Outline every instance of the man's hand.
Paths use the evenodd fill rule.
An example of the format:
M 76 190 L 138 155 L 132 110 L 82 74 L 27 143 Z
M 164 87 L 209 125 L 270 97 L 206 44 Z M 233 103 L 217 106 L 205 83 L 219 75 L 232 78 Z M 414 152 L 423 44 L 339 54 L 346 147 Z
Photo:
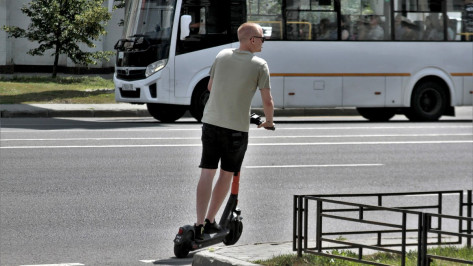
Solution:
M 263 122 L 262 124 L 258 125 L 258 128 L 264 127 L 265 129 L 270 130 L 275 130 L 275 126 L 274 122 L 268 121 Z

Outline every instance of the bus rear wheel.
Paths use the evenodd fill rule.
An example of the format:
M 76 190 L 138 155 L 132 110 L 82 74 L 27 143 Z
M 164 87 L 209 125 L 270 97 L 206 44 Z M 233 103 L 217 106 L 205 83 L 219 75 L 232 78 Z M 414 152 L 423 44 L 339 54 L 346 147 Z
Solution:
M 357 108 L 358 113 L 363 117 L 373 122 L 385 122 L 392 118 L 395 114 L 394 110 L 393 110 L 386 108 Z
M 437 121 L 444 113 L 447 107 L 447 97 L 443 86 L 435 82 L 428 81 L 421 84 L 414 89 L 411 100 L 411 107 L 407 110 L 405 114 L 408 119 L 412 121 Z
M 183 116 L 187 109 L 187 106 L 180 105 L 162 104 L 151 103 L 147 103 L 147 109 L 151 116 L 160 121 L 166 123 L 170 123 L 174 122 Z

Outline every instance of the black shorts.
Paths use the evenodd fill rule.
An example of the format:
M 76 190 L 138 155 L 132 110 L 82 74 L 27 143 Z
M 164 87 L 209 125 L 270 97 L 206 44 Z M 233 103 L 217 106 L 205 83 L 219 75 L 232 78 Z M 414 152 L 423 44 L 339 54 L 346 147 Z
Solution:
M 248 133 L 224 128 L 204 123 L 202 127 L 202 142 L 203 148 L 200 166 L 198 167 L 208 169 L 218 169 L 219 160 L 221 164 L 220 168 L 225 171 L 232 172 L 239 172 L 248 146 Z

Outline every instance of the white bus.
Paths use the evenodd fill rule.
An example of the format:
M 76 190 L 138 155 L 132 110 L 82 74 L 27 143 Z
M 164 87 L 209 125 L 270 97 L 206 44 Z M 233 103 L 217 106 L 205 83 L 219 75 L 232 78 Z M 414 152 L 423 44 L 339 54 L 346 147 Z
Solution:
M 271 74 L 272 92 L 276 108 L 356 107 L 362 116 L 373 121 L 387 121 L 396 114 L 404 114 L 412 121 L 433 121 L 444 115 L 454 115 L 454 106 L 473 105 L 473 0 L 250 0 L 137 0 L 127 2 L 123 36 L 116 44 L 117 56 L 116 72 L 114 77 L 116 101 L 147 105 L 150 115 L 163 122 L 172 122 L 182 117 L 187 109 L 200 122 L 208 94 L 207 87 L 210 67 L 217 53 L 223 48 L 238 47 L 236 31 L 239 25 L 247 21 L 259 23 L 263 27 L 266 38 L 262 53 L 258 54 L 268 62 Z M 254 97 L 252 107 L 261 107 L 260 97 Z

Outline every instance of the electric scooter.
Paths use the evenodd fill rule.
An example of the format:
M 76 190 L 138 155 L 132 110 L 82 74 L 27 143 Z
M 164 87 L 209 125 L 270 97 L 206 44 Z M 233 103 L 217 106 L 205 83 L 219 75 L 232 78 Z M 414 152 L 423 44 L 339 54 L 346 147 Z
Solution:
M 202 240 L 195 239 L 194 225 L 187 225 L 180 227 L 177 235 L 174 240 L 174 253 L 177 258 L 185 258 L 192 251 L 203 248 L 223 242 L 226 245 L 233 245 L 238 241 L 242 233 L 243 227 L 241 211 L 238 207 L 237 209 L 240 174 L 240 172 L 235 172 L 233 178 L 231 189 L 231 193 L 219 223 L 221 230 L 214 234 L 203 234 L 204 239 Z M 259 126 L 262 122 L 260 117 L 256 114 L 252 114 L 250 118 L 250 122 Z M 275 130 L 275 128 L 273 127 L 266 129 Z

